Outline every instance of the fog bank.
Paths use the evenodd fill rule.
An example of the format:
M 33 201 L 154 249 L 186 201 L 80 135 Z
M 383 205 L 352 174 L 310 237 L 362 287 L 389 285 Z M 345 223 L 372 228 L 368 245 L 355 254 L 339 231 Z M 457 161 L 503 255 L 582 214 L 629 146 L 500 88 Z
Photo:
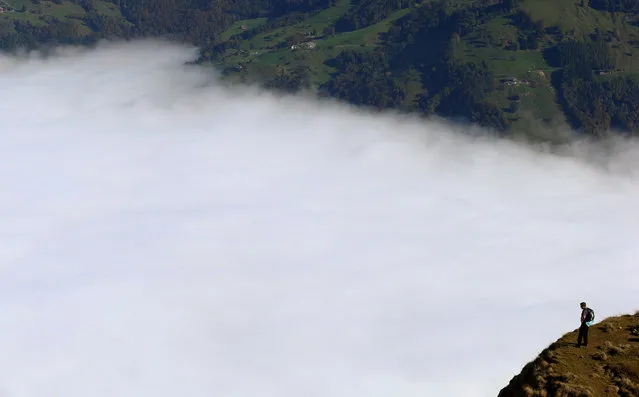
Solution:
M 194 50 L 155 41 L 102 46 L 94 51 L 66 50 L 54 57 L 0 57 L 0 117 L 0 187 L 0 397 L 89 396 L 223 397 L 493 396 L 543 348 L 578 324 L 579 302 L 585 299 L 596 311 L 598 319 L 638 309 L 639 252 L 636 237 L 639 226 L 637 170 L 639 151 L 634 141 L 608 145 L 578 144 L 559 155 L 489 137 L 471 137 L 443 123 L 417 121 L 388 114 L 374 115 L 342 105 L 321 103 L 299 97 L 278 98 L 254 89 L 225 89 L 212 73 L 182 65 L 194 57 Z

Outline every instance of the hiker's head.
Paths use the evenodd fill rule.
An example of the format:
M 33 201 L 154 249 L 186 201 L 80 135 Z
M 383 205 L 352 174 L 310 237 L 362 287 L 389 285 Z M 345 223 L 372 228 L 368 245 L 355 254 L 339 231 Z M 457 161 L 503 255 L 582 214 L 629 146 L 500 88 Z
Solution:
M 583 309 L 587 307 L 586 303 L 585 302 L 581 302 L 580 305 L 581 308 Z

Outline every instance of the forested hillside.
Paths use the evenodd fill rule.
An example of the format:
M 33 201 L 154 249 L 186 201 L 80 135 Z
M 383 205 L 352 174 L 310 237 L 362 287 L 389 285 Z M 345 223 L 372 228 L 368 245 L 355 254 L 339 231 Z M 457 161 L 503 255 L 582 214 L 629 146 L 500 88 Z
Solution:
M 540 139 L 558 139 L 551 132 L 570 126 L 579 132 L 596 136 L 612 128 L 621 132 L 639 133 L 639 0 L 197 0 L 6 0 L 5 11 L 0 20 L 0 45 L 5 49 L 69 43 L 91 44 L 102 38 L 115 37 L 163 36 L 195 44 L 201 48 L 200 62 L 221 68 L 230 81 L 257 82 L 271 89 L 287 92 L 309 89 L 321 96 L 327 96 L 378 109 L 394 108 L 400 111 L 459 118 L 495 128 L 505 134 L 523 131 L 532 135 L 550 131 Z

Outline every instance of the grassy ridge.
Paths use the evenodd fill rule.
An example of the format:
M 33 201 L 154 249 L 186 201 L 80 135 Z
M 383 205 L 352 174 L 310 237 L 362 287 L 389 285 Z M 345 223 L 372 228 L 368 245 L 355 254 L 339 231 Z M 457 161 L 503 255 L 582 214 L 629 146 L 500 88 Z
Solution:
M 608 318 L 592 326 L 589 331 L 589 346 L 576 347 L 577 334 L 576 330 L 566 334 L 539 354 L 537 358 L 525 366 L 521 373 L 513 378 L 508 385 L 500 391 L 499 397 L 549 396 L 610 397 L 639 395 L 639 312 L 634 315 L 626 315 Z

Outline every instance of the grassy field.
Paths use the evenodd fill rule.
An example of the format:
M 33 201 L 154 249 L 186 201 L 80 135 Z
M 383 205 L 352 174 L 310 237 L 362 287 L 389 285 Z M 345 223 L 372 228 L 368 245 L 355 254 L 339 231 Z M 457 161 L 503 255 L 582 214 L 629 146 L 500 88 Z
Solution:
M 56 4 L 55 2 L 42 0 L 37 4 L 30 0 L 4 0 L 5 7 L 10 6 L 9 10 L 0 16 L 0 21 L 8 22 L 17 20 L 43 26 L 47 24 L 54 18 L 64 21 L 78 23 L 78 32 L 90 32 L 83 19 L 86 15 L 85 10 L 79 5 L 66 1 Z M 114 17 L 122 17 L 119 8 L 111 3 L 99 0 L 94 1 L 99 14 Z
M 250 71 L 257 69 L 261 72 L 264 65 L 272 67 L 279 66 L 289 67 L 304 66 L 310 68 L 312 76 L 311 81 L 315 84 L 321 84 L 327 81 L 335 70 L 325 64 L 326 60 L 334 57 L 345 49 L 355 49 L 361 51 L 369 51 L 379 45 L 380 33 L 387 32 L 393 21 L 409 13 L 409 9 L 400 10 L 378 23 L 356 31 L 325 36 L 322 31 L 332 24 L 350 9 L 350 0 L 338 0 L 336 6 L 322 11 L 299 23 L 265 32 L 243 42 L 240 50 L 229 50 L 222 58 L 222 64 L 228 66 L 243 64 Z M 219 38 L 228 39 L 233 35 L 241 33 L 242 24 L 248 29 L 264 23 L 264 19 L 238 21 L 226 31 L 221 34 Z M 289 46 L 285 45 L 287 39 L 296 34 L 305 35 L 309 41 L 313 41 L 316 46 L 312 49 L 301 49 L 293 51 Z
M 231 25 L 226 31 L 221 33 L 218 37 L 218 40 L 228 40 L 231 36 L 241 34 L 244 30 L 241 28 L 244 27 L 247 29 L 252 29 L 256 27 L 265 23 L 267 18 L 257 18 L 251 19 L 238 21 Z
M 530 14 L 533 20 L 543 20 L 546 26 L 560 26 L 562 31 L 566 32 L 574 30 L 576 35 L 580 36 L 584 36 L 592 32 L 596 25 L 600 29 L 612 29 L 615 25 L 606 14 L 587 7 L 582 7 L 580 0 L 527 0 L 522 3 L 522 8 Z
M 615 60 L 619 68 L 626 71 L 639 69 L 639 46 L 635 44 L 639 39 L 639 25 L 625 14 L 598 11 L 581 5 L 582 0 L 525 0 L 522 4 L 522 8 L 529 12 L 533 20 L 542 20 L 545 26 L 559 26 L 563 32 L 571 32 L 575 37 L 586 38 L 597 30 L 602 33 L 608 32 L 612 35 L 611 49 Z

